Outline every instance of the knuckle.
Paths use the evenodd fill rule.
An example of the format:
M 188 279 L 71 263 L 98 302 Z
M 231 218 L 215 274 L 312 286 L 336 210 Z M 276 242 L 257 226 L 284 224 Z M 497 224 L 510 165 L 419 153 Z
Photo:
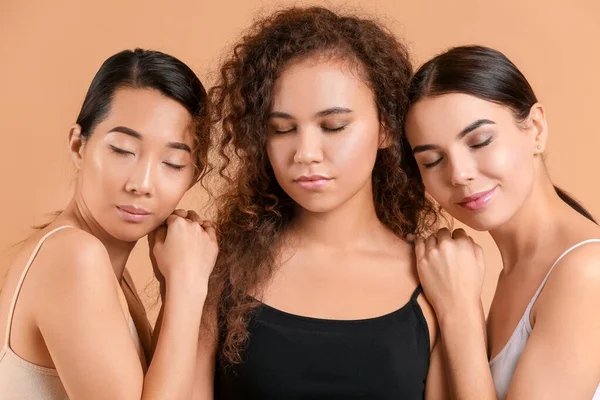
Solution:
M 440 241 L 438 246 L 439 250 L 445 252 L 449 252 L 453 250 L 454 248 L 454 244 L 452 241 L 445 238 Z

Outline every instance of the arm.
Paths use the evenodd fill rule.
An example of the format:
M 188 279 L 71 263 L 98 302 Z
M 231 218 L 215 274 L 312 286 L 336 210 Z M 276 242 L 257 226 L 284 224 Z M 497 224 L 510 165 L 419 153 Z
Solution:
M 218 333 L 216 311 L 204 311 L 209 313 L 207 316 L 207 322 L 202 324 L 201 326 L 196 357 L 196 374 L 192 400 L 212 400 L 214 397 L 214 386 L 216 357 L 218 349 Z
M 536 304 L 537 311 L 535 326 L 513 376 L 507 399 L 512 400 L 538 399 L 588 399 L 592 397 L 600 381 L 600 341 L 597 336 L 600 329 L 600 316 L 597 311 L 597 306 L 600 302 L 600 275 L 598 265 L 600 258 L 600 248 L 596 245 L 588 245 L 566 256 L 561 262 L 562 266 L 553 272 Z M 439 319 L 443 345 L 445 349 L 452 392 L 457 399 L 496 399 L 486 355 L 485 330 L 479 301 L 475 297 L 482 281 L 481 270 L 483 259 L 480 248 L 474 244 L 469 253 L 468 238 L 463 232 L 451 239 L 442 229 L 435 240 L 420 241 L 417 245 L 418 270 L 425 292 L 433 298 L 432 302 Z
M 448 313 L 440 320 L 441 340 L 447 364 L 447 373 L 453 398 L 460 399 L 496 399 L 495 390 L 488 362 L 486 348 L 486 333 L 482 307 L 462 307 L 456 309 L 456 313 L 452 314 Z
M 600 270 L 598 266 L 600 259 L 600 246 L 588 244 L 567 255 L 553 271 L 536 304 L 535 324 L 514 375 L 507 398 L 511 400 L 528 399 L 591 399 L 600 381 L 600 314 L 597 309 L 600 302 Z
M 200 321 L 206 293 L 193 288 L 185 289 L 187 282 L 176 282 L 172 285 L 168 282 L 161 323 L 161 327 L 152 361 L 149 367 L 144 387 L 144 399 L 189 398 L 195 376 L 195 357 L 199 334 Z
M 435 311 L 440 328 L 441 346 L 437 351 L 443 353 L 442 357 L 446 362 L 446 373 L 449 388 L 453 398 L 468 400 L 496 399 L 495 390 L 488 363 L 486 351 L 486 333 L 480 298 L 485 270 L 481 248 L 470 239 L 463 230 L 456 230 L 453 237 L 447 229 L 441 229 L 436 235 L 432 235 L 427 240 L 417 239 L 415 247 L 418 274 L 425 293 Z
M 450 399 L 446 373 L 447 370 L 444 357 L 443 344 L 440 336 L 438 324 L 435 314 L 431 306 L 423 295 L 417 299 L 427 322 L 431 344 L 430 357 L 430 362 L 427 377 L 425 391 L 425 400 L 443 400 Z
M 36 312 L 39 327 L 63 383 L 71 399 L 189 399 L 193 386 L 197 341 L 201 314 L 206 292 L 206 282 L 216 256 L 216 242 L 205 240 L 207 233 L 196 223 L 171 220 L 168 236 L 164 233 L 158 252 L 164 264 L 167 286 L 162 333 L 157 343 L 156 352 L 145 380 L 138 357 L 119 303 L 118 284 L 104 246 L 96 239 L 80 232 L 68 234 L 86 235 L 90 237 L 79 241 L 76 251 L 51 269 L 55 276 L 48 278 L 57 285 L 50 285 L 40 303 L 43 309 Z M 70 237 L 69 243 L 78 241 Z M 191 258 L 181 258 L 182 253 Z
M 69 245 L 68 250 L 60 252 L 60 261 L 50 263 L 43 271 L 43 281 L 53 283 L 36 288 L 37 299 L 34 311 L 36 321 L 65 389 L 71 399 L 140 399 L 143 385 L 143 371 L 127 326 L 119 299 L 118 284 L 106 250 L 101 243 L 94 238 L 80 231 L 56 233 L 56 239 L 62 238 L 71 244 L 76 242 L 77 246 Z
M 196 374 L 196 359 L 202 314 L 208 289 L 208 280 L 216 259 L 218 249 L 216 241 L 216 233 L 210 222 L 202 220 L 194 211 L 188 211 L 186 218 L 175 215 L 170 216 L 167 221 L 168 228 L 162 227 L 154 233 L 152 249 L 153 261 L 164 280 L 164 299 L 157 331 L 154 336 L 156 340 L 156 348 L 147 376 L 146 386 L 143 393 L 154 393 L 154 387 L 157 393 L 163 393 L 155 398 L 163 399 L 165 395 L 179 391 L 184 399 L 189 399 L 193 393 Z M 160 381 L 170 376 L 170 391 L 161 389 L 165 384 Z M 179 355 L 177 359 L 173 359 L 175 354 Z

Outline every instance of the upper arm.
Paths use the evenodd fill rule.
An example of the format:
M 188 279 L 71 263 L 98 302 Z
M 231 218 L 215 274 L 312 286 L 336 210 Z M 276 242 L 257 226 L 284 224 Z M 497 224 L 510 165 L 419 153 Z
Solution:
M 39 287 L 35 313 L 36 321 L 65 389 L 71 399 L 132 399 L 141 397 L 143 382 L 143 371 L 119 301 L 118 286 L 106 249 L 98 240 L 82 232 L 61 233 L 62 239 L 69 242 L 58 257 L 54 257 L 42 278 L 51 284 Z
M 597 309 L 600 302 L 600 246 L 587 245 L 574 251 L 564 258 L 552 273 L 536 305 L 537 311 L 534 328 L 516 369 L 508 395 L 508 399 L 528 399 L 533 398 L 556 399 L 591 399 L 600 381 L 600 314 Z
M 193 400 L 212 400 L 214 396 L 214 385 L 216 358 L 218 345 L 218 333 L 216 313 L 208 311 L 207 322 L 202 324 L 200 331 L 196 361 L 196 377 L 194 383 Z

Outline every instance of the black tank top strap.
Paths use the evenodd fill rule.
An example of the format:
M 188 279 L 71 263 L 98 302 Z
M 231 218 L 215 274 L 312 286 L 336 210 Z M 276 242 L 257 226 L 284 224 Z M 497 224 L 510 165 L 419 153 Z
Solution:
M 414 291 L 412 295 L 410 300 L 411 302 L 415 302 L 420 294 L 423 292 L 421 284 L 419 284 Z

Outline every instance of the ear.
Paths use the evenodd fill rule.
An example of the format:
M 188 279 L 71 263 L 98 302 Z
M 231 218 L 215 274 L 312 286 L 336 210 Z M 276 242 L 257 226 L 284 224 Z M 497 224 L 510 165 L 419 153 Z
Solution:
M 379 136 L 379 144 L 378 149 L 384 149 L 389 148 L 392 142 L 392 137 L 389 133 L 388 131 L 385 127 L 383 123 L 380 123 Z
M 68 139 L 69 143 L 69 149 L 73 162 L 77 169 L 81 168 L 83 157 L 84 143 L 84 139 L 82 136 L 82 130 L 80 124 L 75 124 L 70 127 Z
M 548 129 L 544 107 L 540 103 L 536 103 L 531 107 L 527 122 L 527 127 L 532 130 L 533 135 L 533 154 L 538 155 L 542 154 L 546 148 L 548 136 Z

